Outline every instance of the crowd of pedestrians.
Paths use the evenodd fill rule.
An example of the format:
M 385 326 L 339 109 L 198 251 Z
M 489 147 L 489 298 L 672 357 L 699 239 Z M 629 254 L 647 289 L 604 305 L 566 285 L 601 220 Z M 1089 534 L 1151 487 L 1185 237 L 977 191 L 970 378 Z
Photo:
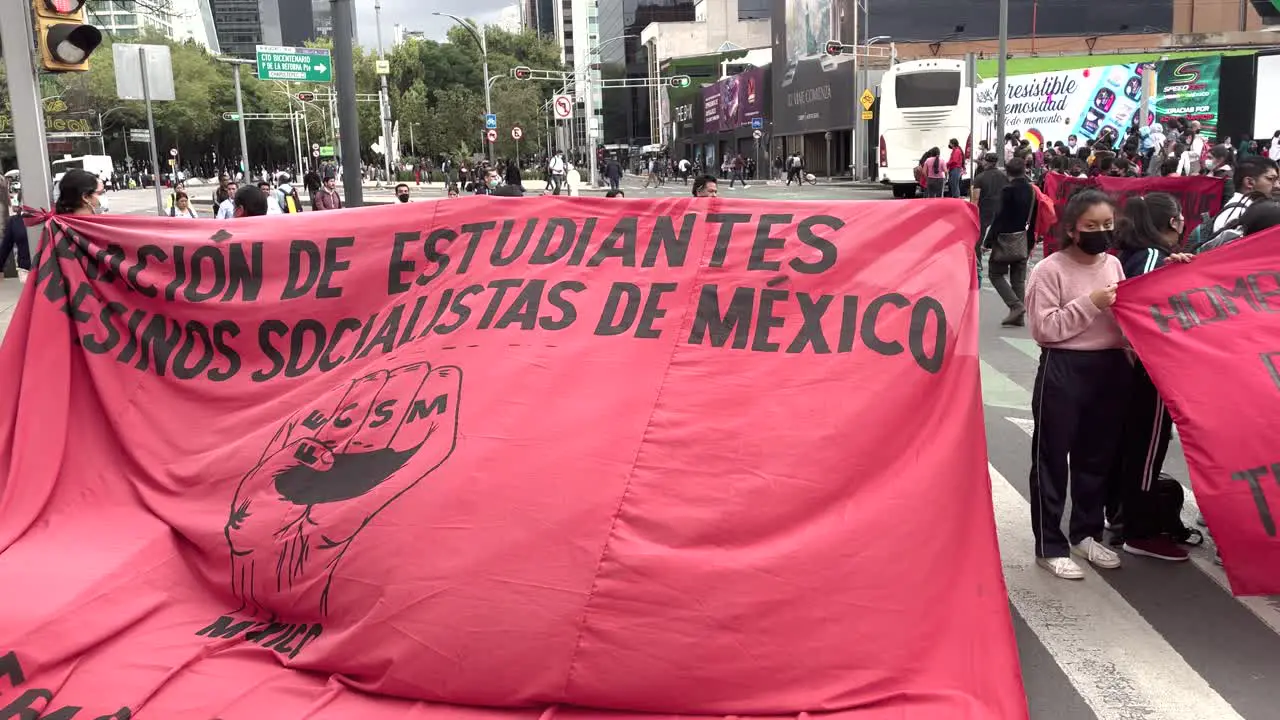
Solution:
M 1172 263 L 1194 263 L 1197 256 L 1280 225 L 1280 186 L 1277 181 L 1280 132 L 1262 153 L 1250 142 L 1237 154 L 1226 139 L 1200 147 L 1200 124 L 1172 122 L 1168 134 L 1157 124 L 1148 132 L 1135 130 L 1123 143 L 1108 135 L 1085 147 L 1075 137 L 1034 150 L 1013 132 L 998 152 L 981 145 L 982 154 L 969 197 L 978 207 L 982 238 L 977 253 L 989 252 L 988 270 L 991 283 L 1010 311 L 1001 324 L 1007 327 L 1027 325 L 1041 350 L 1032 401 L 1034 424 L 1030 478 L 1031 514 L 1037 564 L 1058 578 L 1077 580 L 1085 576 L 1077 560 L 1102 568 L 1119 568 L 1123 553 L 1176 562 L 1188 559 L 1187 547 L 1204 539 L 1200 530 L 1184 527 L 1179 515 L 1183 502 L 1181 485 L 1161 471 L 1173 431 L 1171 418 L 1141 360 L 1129 346 L 1111 312 L 1118 283 Z M 1221 211 L 1200 217 L 1200 228 L 1193 232 L 1176 196 L 1153 192 L 1126 198 L 1121 210 L 1113 197 L 1093 188 L 1081 188 L 1068 199 L 1061 217 L 1041 186 L 1052 173 L 1070 176 L 1208 175 L 1224 179 Z M 950 164 L 935 147 L 921 159 L 928 194 L 936 197 L 950 180 Z M 1060 247 L 1028 271 L 1028 258 L 1053 227 Z

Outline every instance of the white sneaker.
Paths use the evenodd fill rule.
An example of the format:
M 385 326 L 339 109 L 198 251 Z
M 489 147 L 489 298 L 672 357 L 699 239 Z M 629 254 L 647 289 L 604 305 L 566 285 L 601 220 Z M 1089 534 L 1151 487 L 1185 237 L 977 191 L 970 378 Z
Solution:
M 1081 542 L 1071 548 L 1072 553 L 1083 558 L 1091 564 L 1097 567 L 1111 569 L 1120 567 L 1121 561 L 1118 554 L 1092 538 L 1086 538 Z
M 1037 558 L 1036 563 L 1057 577 L 1062 579 L 1073 580 L 1082 580 L 1084 576 L 1083 571 L 1070 557 L 1057 557 L 1055 558 Z

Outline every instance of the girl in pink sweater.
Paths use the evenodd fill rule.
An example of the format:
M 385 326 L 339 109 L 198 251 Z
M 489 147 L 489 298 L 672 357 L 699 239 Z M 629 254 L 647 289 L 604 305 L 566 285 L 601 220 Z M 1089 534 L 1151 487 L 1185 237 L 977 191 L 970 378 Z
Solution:
M 1030 477 L 1030 503 L 1037 564 L 1061 579 L 1083 579 L 1083 572 L 1071 554 L 1101 568 L 1119 568 L 1120 557 L 1102 543 L 1107 476 L 1118 448 L 1132 370 L 1125 351 L 1126 343 L 1110 309 L 1124 273 L 1119 260 L 1106 252 L 1112 242 L 1115 208 L 1111 198 L 1097 190 L 1084 190 L 1071 197 L 1059 226 L 1063 230 L 1062 249 L 1036 265 L 1027 282 L 1025 303 L 1032 336 L 1042 348 L 1032 399 L 1034 423 Z M 1062 522 L 1069 491 L 1072 505 L 1068 532 L 1063 533 Z

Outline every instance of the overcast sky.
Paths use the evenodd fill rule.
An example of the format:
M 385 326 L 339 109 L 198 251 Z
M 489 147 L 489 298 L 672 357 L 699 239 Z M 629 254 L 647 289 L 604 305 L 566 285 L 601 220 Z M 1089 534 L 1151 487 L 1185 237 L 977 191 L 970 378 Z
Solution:
M 515 4 L 515 0 L 381 0 L 382 31 L 384 47 L 390 45 L 393 25 L 398 22 L 411 30 L 422 30 L 429 39 L 443 40 L 448 29 L 453 23 L 450 19 L 433 16 L 432 12 L 445 12 L 487 23 L 496 23 L 503 8 Z M 370 48 L 376 48 L 377 42 L 375 23 L 374 0 L 355 0 L 357 27 L 361 44 Z

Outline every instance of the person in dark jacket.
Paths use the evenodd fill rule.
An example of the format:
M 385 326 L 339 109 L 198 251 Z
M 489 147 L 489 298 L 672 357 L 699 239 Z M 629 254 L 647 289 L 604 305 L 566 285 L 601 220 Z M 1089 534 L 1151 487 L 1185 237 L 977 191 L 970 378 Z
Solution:
M 1186 561 L 1188 552 L 1160 529 L 1158 500 L 1153 490 L 1160 474 L 1172 434 L 1172 420 L 1140 358 L 1132 367 L 1131 392 L 1125 416 L 1121 443 L 1109 476 L 1107 492 L 1107 514 L 1112 530 L 1123 535 L 1123 550 L 1131 554 L 1169 561 Z M 1133 278 L 1154 270 L 1169 262 L 1189 262 L 1193 256 L 1177 252 L 1183 240 L 1185 221 L 1178 200 L 1168 193 L 1156 192 L 1129 198 L 1115 230 L 1115 242 L 1126 278 Z
M 20 211 L 10 214 L 4 227 L 0 229 L 0 272 L 1 276 L 11 252 L 16 252 L 16 264 L 19 269 L 30 271 L 31 267 L 30 251 L 27 230 Z M 7 203 L 8 197 L 2 199 Z
M 609 185 L 610 190 L 618 190 L 621 181 L 623 177 L 623 171 L 622 167 L 616 158 L 610 157 L 605 164 L 604 175 Z
M 522 174 L 517 160 L 508 160 L 506 164 L 504 180 L 506 186 L 518 187 L 523 188 L 523 183 Z
M 984 240 L 984 246 L 989 249 L 994 247 L 1000 235 L 1022 233 L 1026 238 L 1028 253 L 1035 242 L 1033 233 L 1028 231 L 1035 226 L 1036 196 L 1026 172 L 1025 160 L 1015 156 L 1005 164 L 1009 182 L 1001 191 L 998 211 Z M 1025 307 L 1024 302 L 1027 259 L 1007 262 L 993 260 L 989 262 L 989 273 L 992 284 L 1009 309 L 1009 313 L 1002 322 L 1004 327 L 1022 326 L 1025 321 Z

